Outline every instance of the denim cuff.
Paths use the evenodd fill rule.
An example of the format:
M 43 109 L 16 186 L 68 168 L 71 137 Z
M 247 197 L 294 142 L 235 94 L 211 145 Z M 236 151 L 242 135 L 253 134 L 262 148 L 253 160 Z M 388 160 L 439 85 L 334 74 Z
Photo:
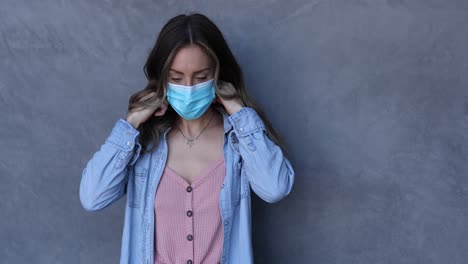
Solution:
M 140 133 L 137 129 L 132 126 L 129 122 L 122 118 L 120 118 L 115 124 L 112 129 L 111 133 L 105 141 L 108 142 L 123 150 L 129 151 L 133 149 L 136 144 L 139 145 L 138 141 L 138 137 Z
M 237 136 L 242 137 L 248 136 L 250 134 L 261 130 L 265 130 L 265 126 L 263 121 L 254 109 L 250 107 L 244 107 L 239 110 L 233 114 L 228 117 L 228 119 L 232 124 Z

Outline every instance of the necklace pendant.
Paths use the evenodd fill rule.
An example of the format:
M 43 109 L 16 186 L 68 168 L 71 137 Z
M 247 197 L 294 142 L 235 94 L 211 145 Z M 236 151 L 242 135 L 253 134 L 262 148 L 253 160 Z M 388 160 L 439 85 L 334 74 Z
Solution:
M 187 146 L 188 144 L 190 148 L 194 145 L 195 141 L 194 139 L 187 139 Z

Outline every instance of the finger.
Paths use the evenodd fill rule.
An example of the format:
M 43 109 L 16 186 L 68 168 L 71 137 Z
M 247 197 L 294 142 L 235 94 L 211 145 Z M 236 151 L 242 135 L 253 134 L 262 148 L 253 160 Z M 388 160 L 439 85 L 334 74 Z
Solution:
M 154 97 L 155 92 L 150 92 L 150 93 L 146 95 L 141 98 L 142 101 L 146 100 L 152 97 L 153 95 Z
M 145 108 L 142 106 L 136 108 L 135 108 L 132 110 L 136 112 L 142 110 Z

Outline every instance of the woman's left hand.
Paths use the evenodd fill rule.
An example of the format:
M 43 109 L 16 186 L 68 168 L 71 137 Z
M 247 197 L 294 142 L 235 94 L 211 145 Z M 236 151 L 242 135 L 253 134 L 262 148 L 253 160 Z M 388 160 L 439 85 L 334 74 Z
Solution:
M 230 100 L 226 100 L 222 98 L 218 95 L 216 95 L 216 97 L 215 101 L 223 105 L 225 108 L 228 114 L 231 115 L 243 108 L 245 106 L 242 101 L 240 97 L 235 98 Z M 237 91 L 235 88 L 232 83 L 219 80 L 219 84 L 218 85 L 220 89 L 225 90 L 226 90 L 231 93 L 237 93 Z

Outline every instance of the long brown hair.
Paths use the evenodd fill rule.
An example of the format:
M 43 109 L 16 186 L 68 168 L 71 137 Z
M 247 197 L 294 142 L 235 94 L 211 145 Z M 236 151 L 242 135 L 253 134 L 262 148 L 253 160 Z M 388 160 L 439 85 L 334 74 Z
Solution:
M 148 57 L 144 67 L 144 72 L 148 80 L 147 86 L 142 90 L 130 95 L 128 111 L 144 106 L 152 106 L 156 109 L 164 102 L 166 95 L 166 86 L 168 71 L 175 55 L 180 48 L 193 44 L 199 45 L 212 59 L 215 63 L 214 81 L 216 94 L 225 99 L 231 99 L 239 96 L 245 105 L 256 110 L 266 127 L 267 136 L 280 147 L 284 155 L 287 155 L 283 141 L 274 129 L 262 110 L 248 94 L 245 88 L 243 74 L 240 67 L 218 27 L 206 16 L 198 13 L 179 14 L 172 18 L 163 26 L 155 44 Z M 142 147 L 141 153 L 151 152 L 156 149 L 161 135 L 168 127 L 172 126 L 179 116 L 169 104 L 164 116 L 152 116 L 138 127 L 140 134 L 138 139 Z M 232 83 L 237 90 L 237 94 L 230 94 L 216 86 L 218 79 Z M 138 101 L 149 92 L 155 92 L 154 96 L 143 102 Z M 219 110 L 227 112 L 222 104 L 214 103 L 213 107 Z M 151 142 L 153 147 L 147 149 Z

